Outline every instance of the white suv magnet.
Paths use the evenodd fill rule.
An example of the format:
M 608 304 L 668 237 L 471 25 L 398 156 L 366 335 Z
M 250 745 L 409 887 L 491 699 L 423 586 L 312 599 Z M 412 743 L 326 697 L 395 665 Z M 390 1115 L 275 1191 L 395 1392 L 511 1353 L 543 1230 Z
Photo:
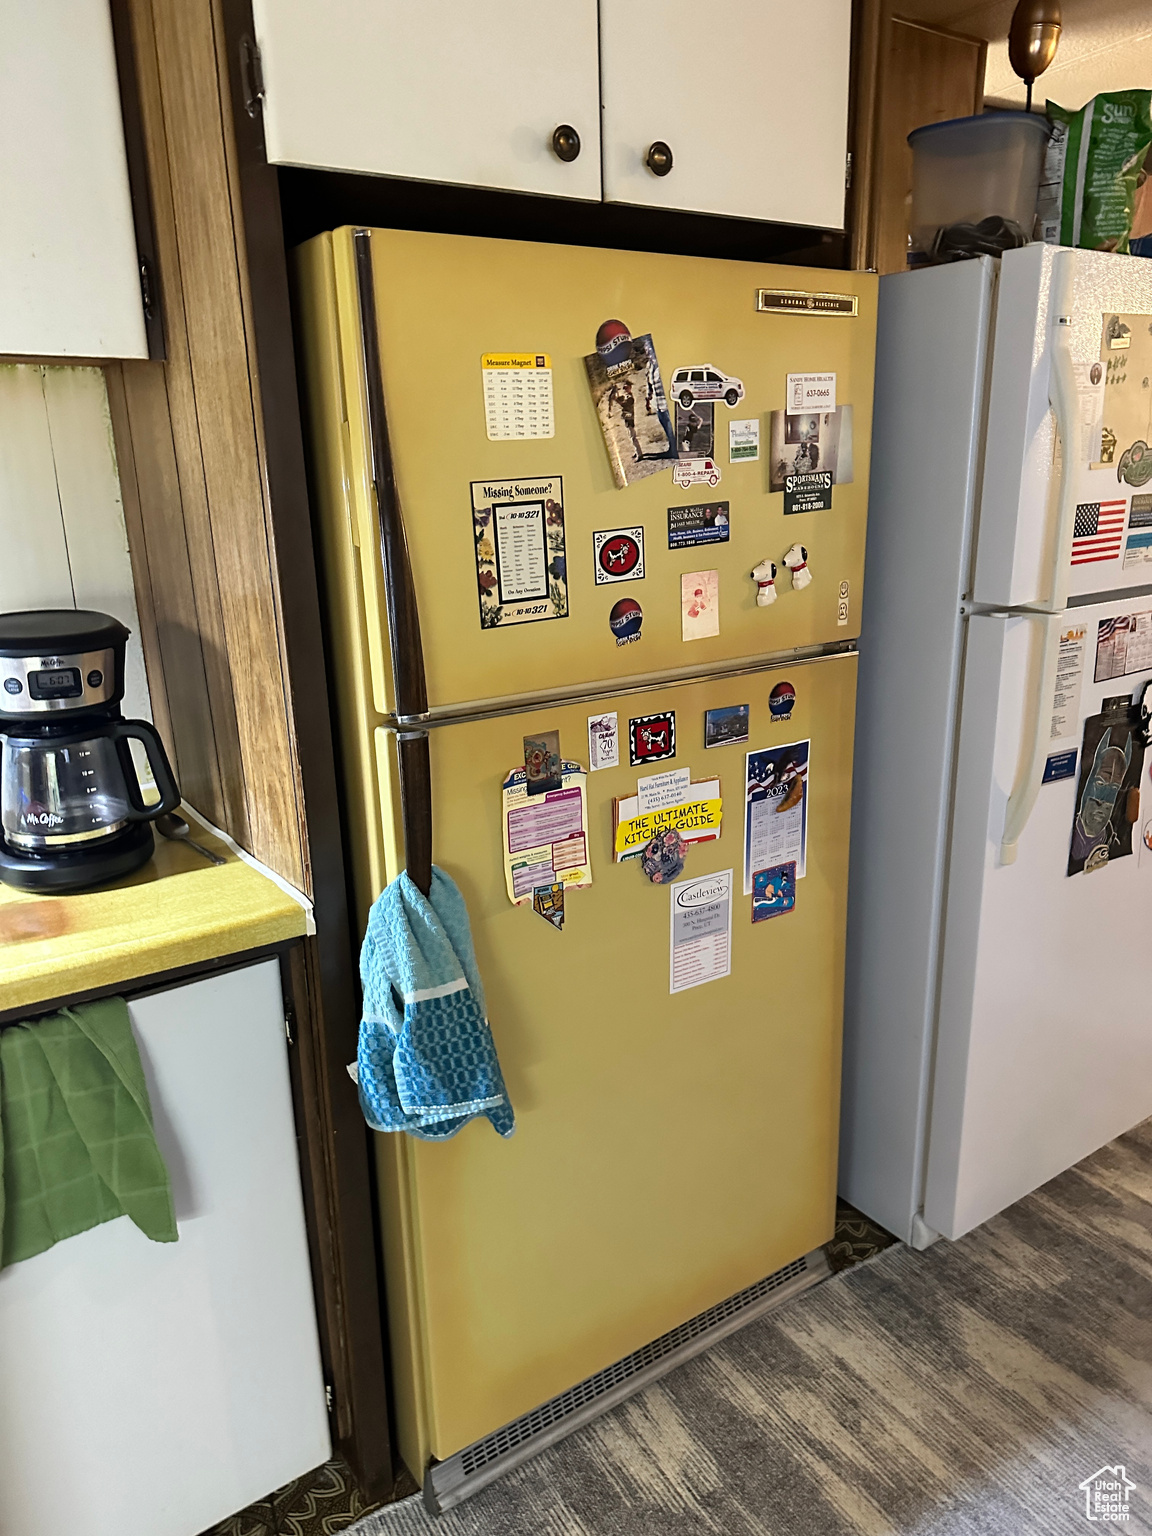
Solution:
M 672 394 L 682 407 L 687 408 L 696 402 L 722 400 L 730 407 L 734 407 L 744 395 L 744 387 L 741 380 L 725 375 L 711 365 L 703 365 L 695 367 L 678 369 L 674 372 L 672 383 Z

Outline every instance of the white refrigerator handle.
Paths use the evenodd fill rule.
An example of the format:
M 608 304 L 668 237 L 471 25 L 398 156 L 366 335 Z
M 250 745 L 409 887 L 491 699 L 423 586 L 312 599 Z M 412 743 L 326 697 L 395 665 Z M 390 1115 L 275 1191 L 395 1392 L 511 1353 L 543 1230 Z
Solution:
M 1060 612 L 1067 606 L 1076 510 L 1076 470 L 1081 450 L 1081 432 L 1077 384 L 1071 349 L 1071 339 L 1075 252 L 1061 251 L 1054 256 L 1049 315 L 1050 370 L 1049 379 L 1049 398 L 1061 444 L 1061 460 L 1056 520 L 1052 545 L 1052 566 L 1048 601 L 1036 605 L 1046 612 Z
M 1004 866 L 1015 862 L 1018 842 L 1026 826 L 1040 789 L 1050 743 L 1050 724 L 1054 701 L 1060 645 L 1060 637 L 1065 618 L 1063 613 L 1028 614 L 1028 620 L 1040 634 L 1043 646 L 1038 666 L 1034 663 L 1029 670 L 1033 689 L 1025 710 L 1025 727 L 1016 779 L 1007 802 L 1004 828 L 1000 848 L 1000 862 Z

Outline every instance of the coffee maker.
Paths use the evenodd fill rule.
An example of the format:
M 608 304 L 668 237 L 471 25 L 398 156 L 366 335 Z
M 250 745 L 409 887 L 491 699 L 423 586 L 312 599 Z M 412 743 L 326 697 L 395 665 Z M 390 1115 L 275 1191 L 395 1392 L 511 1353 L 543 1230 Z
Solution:
M 33 610 L 0 615 L 0 880 L 22 889 L 60 893 L 116 879 L 143 865 L 155 850 L 151 819 L 179 807 L 180 795 L 160 737 L 147 721 L 122 719 L 125 649 L 130 630 L 108 614 L 82 610 Z M 143 746 L 160 799 L 146 803 L 131 751 L 133 739 Z

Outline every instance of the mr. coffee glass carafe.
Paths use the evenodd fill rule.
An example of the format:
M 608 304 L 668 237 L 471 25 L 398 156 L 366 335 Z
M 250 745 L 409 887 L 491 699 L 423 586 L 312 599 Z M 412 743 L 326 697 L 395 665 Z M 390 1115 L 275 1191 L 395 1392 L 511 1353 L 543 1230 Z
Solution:
M 121 718 L 127 628 L 107 614 L 81 610 L 37 610 L 0 615 L 0 880 L 25 889 L 57 892 L 79 889 L 123 876 L 146 862 L 155 848 L 150 820 L 179 806 L 180 796 L 162 742 L 149 722 Z M 146 801 L 130 748 L 133 739 L 142 745 L 160 798 Z

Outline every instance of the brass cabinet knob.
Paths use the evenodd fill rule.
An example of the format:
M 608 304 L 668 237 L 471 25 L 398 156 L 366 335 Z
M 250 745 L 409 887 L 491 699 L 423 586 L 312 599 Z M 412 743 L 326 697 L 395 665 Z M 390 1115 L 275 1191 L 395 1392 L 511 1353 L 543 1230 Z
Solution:
M 551 140 L 551 146 L 558 159 L 567 163 L 574 161 L 580 155 L 581 141 L 578 132 L 570 125 L 562 124 L 554 130 Z
M 649 146 L 645 159 L 645 164 L 654 175 L 662 177 L 668 174 L 673 168 L 673 155 L 670 146 L 662 141 L 655 141 Z

